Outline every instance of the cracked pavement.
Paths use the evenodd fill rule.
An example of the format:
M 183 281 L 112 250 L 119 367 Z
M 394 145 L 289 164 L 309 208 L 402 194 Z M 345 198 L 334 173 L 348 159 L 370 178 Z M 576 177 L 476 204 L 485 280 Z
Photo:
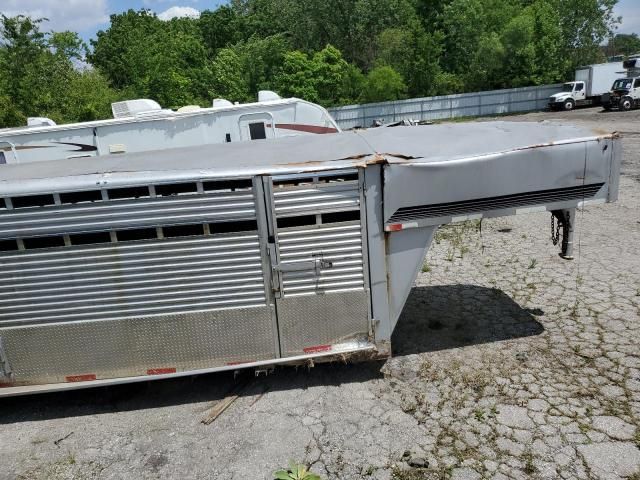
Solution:
M 274 375 L 252 379 L 239 398 L 211 426 L 200 423 L 209 409 L 240 381 L 227 374 L 0 400 L 0 479 L 135 478 L 267 479 L 291 459 L 312 465 L 312 470 L 327 479 L 415 480 L 420 479 L 640 479 L 640 153 L 640 112 L 604 114 L 592 109 L 563 113 L 535 113 L 507 118 L 511 121 L 553 119 L 620 132 L 625 136 L 620 198 L 616 204 L 589 206 L 578 214 L 575 261 L 560 260 L 550 241 L 550 214 L 535 214 L 454 225 L 441 230 L 428 254 L 393 336 L 394 357 L 388 361 L 353 365 L 319 365 L 312 369 L 279 368 Z

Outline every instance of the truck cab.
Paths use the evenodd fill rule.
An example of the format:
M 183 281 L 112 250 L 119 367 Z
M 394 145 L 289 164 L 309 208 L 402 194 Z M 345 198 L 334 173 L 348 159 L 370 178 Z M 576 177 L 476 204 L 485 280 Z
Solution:
M 640 77 L 634 78 L 621 78 L 616 80 L 612 86 L 611 91 L 603 95 L 602 99 L 603 107 L 607 110 L 617 109 L 625 111 L 640 107 Z
M 549 107 L 552 109 L 557 109 L 572 110 L 575 106 L 584 104 L 586 97 L 586 86 L 584 81 L 575 81 L 573 82 L 568 82 L 563 85 L 562 91 L 551 96 L 549 102 Z

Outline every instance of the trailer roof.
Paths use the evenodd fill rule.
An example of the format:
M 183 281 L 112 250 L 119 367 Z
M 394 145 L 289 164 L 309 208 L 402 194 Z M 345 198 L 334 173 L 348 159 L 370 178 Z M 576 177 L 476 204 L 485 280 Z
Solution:
M 177 118 L 192 117 L 215 113 L 221 113 L 246 110 L 251 109 L 289 105 L 297 103 L 311 103 L 294 97 L 291 98 L 281 99 L 213 107 L 201 108 L 197 110 L 183 112 L 163 110 L 146 112 L 138 115 L 133 115 L 124 117 L 73 123 L 69 123 L 54 125 L 32 126 L 34 127 L 22 126 L 0 129 L 0 137 L 20 135 L 25 135 L 58 131 L 65 131 L 86 128 L 98 127 L 108 125 L 148 122 L 162 120 L 169 120 Z
M 0 196 L 56 191 L 65 191 L 159 182 L 215 178 L 248 177 L 261 174 L 288 174 L 361 167 L 371 163 L 412 164 L 445 162 L 503 154 L 508 152 L 560 144 L 594 141 L 614 135 L 606 132 L 550 123 L 504 122 L 500 121 L 416 126 L 386 127 L 333 134 L 291 137 L 267 140 L 198 146 L 100 157 L 88 157 L 53 161 L 6 165 L 0 166 Z

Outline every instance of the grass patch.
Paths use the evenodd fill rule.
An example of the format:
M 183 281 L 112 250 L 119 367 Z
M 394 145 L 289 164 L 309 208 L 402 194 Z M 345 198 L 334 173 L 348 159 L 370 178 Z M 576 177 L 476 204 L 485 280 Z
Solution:
M 537 470 L 537 469 L 534 464 L 533 460 L 534 460 L 533 454 L 530 452 L 526 452 L 523 456 L 524 461 L 525 463 L 523 471 L 528 475 L 533 475 Z

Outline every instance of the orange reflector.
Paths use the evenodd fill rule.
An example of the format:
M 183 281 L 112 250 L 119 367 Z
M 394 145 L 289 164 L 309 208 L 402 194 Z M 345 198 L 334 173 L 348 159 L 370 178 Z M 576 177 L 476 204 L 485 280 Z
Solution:
M 393 231 L 392 232 L 396 231 L 400 231 L 403 229 L 403 225 L 401 224 L 392 224 L 387 227 L 388 232 L 389 231 Z
M 331 345 L 316 345 L 318 346 L 313 346 L 305 348 L 302 350 L 306 353 L 316 353 L 329 351 L 333 348 L 332 347 Z
M 154 369 L 148 369 L 147 371 L 147 375 L 157 375 L 172 374 L 177 372 L 176 368 L 158 368 Z
M 96 376 L 95 374 L 86 374 L 84 375 L 66 376 L 65 378 L 66 382 L 70 382 L 72 383 L 76 382 L 95 381 L 97 377 Z

